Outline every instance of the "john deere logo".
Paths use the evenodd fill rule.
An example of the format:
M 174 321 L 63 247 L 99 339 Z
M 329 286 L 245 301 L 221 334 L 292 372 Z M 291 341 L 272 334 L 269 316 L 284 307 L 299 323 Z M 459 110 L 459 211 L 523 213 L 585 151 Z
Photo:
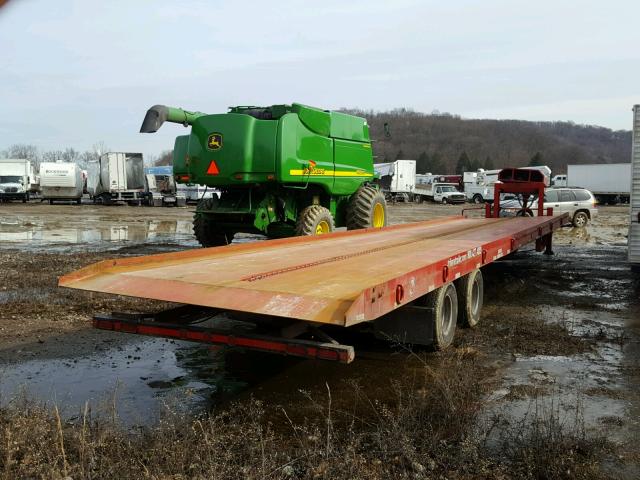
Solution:
M 208 149 L 213 150 L 217 150 L 221 149 L 223 145 L 222 134 L 220 133 L 213 133 L 209 135 L 207 145 Z

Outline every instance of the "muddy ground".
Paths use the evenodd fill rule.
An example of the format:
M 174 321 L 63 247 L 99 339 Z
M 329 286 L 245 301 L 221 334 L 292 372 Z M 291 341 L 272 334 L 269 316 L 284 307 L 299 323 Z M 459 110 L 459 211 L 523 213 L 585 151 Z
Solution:
M 347 366 L 223 350 L 217 351 L 184 343 L 116 335 L 90 329 L 89 320 L 94 313 L 116 310 L 145 311 L 164 307 L 161 303 L 56 288 L 57 276 L 103 259 L 198 247 L 191 234 L 192 209 L 79 206 L 71 205 L 1 204 L 0 213 L 0 406 L 25 389 L 30 396 L 59 406 L 71 418 L 88 401 L 95 405 L 115 398 L 120 415 L 127 424 L 154 424 L 161 406 L 170 402 L 195 413 L 218 408 L 232 400 L 259 399 L 272 409 L 275 424 L 301 421 L 313 412 L 315 399 L 326 399 L 329 390 L 335 410 L 350 410 L 357 396 L 373 403 L 394 398 L 397 382 L 409 382 L 424 365 L 445 377 L 449 367 L 440 355 L 415 352 L 360 336 L 350 339 L 356 347 L 356 362 Z M 602 207 L 597 218 L 584 229 L 565 228 L 555 236 L 555 255 L 549 258 L 526 248 L 484 269 L 486 287 L 485 306 L 480 327 L 472 331 L 458 330 L 455 351 L 461 360 L 456 368 L 477 368 L 485 380 L 483 409 L 475 421 L 495 426 L 486 431 L 499 430 L 498 417 L 526 418 L 536 409 L 551 408 L 563 422 L 579 417 L 588 431 L 605 435 L 616 447 L 600 460 L 612 477 L 637 478 L 640 401 L 640 277 L 632 273 L 625 261 L 627 210 L 622 207 Z M 389 208 L 394 224 L 460 213 L 460 206 L 398 204 Z M 280 406 L 290 413 L 284 419 Z

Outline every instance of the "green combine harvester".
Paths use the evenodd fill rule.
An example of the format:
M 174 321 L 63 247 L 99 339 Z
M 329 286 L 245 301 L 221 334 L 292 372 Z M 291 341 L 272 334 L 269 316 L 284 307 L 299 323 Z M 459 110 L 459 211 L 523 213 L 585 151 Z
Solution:
M 165 121 L 191 126 L 191 134 L 176 137 L 173 155 L 173 171 L 177 183 L 200 184 L 220 190 L 222 196 L 199 201 L 194 220 L 195 237 L 205 247 L 229 244 L 237 232 L 261 233 L 273 238 L 301 235 L 312 235 L 328 233 L 341 226 L 353 229 L 385 226 L 387 222 L 386 202 L 375 181 L 369 127 L 363 118 L 294 103 L 290 105 L 275 105 L 268 107 L 233 107 L 225 114 L 207 114 L 158 105 L 148 110 L 140 130 L 144 133 L 156 132 Z

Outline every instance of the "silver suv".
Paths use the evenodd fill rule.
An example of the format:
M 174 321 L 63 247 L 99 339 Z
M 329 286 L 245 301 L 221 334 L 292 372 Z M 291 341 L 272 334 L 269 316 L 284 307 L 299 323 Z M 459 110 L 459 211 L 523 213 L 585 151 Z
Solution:
M 597 215 L 596 200 L 594 196 L 590 191 L 583 188 L 571 187 L 550 187 L 545 190 L 544 208 L 553 208 L 554 215 L 559 215 L 565 213 L 569 214 L 572 225 L 576 227 L 583 227 Z M 515 215 L 522 207 L 518 200 L 510 200 L 501 204 L 505 216 Z M 538 202 L 536 198 L 533 202 L 526 206 L 535 214 Z

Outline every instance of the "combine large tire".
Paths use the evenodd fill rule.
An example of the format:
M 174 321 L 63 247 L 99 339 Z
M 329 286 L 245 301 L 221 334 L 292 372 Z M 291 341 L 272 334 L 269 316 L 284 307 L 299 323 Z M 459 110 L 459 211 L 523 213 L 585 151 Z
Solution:
M 298 216 L 296 227 L 296 235 L 301 236 L 326 234 L 332 232 L 334 229 L 334 221 L 330 211 L 326 208 L 319 205 L 312 205 L 303 209 Z
M 194 216 L 193 227 L 195 236 L 199 243 L 205 248 L 226 245 L 232 242 L 233 236 L 232 232 L 221 231 L 213 221 L 206 214 L 198 212 L 201 210 L 214 210 L 218 203 L 218 197 L 201 200 L 199 203 Z
M 369 186 L 362 186 L 351 198 L 348 206 L 346 224 L 348 230 L 362 229 L 371 227 L 380 228 L 387 225 L 387 207 L 384 195 L 376 188 Z

